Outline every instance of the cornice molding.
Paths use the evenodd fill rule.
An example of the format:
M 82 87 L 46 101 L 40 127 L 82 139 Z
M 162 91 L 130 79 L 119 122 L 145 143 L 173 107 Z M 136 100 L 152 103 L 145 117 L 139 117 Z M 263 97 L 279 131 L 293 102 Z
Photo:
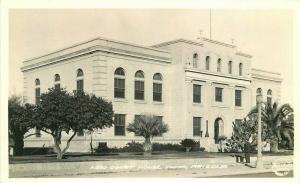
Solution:
M 207 72 L 204 72 L 200 70 L 197 70 L 189 68 L 185 68 L 185 72 L 190 72 L 203 74 L 208 75 L 220 77 L 232 79 L 245 81 L 250 82 L 251 82 L 251 79 L 246 78 L 242 77 L 228 76 L 230 75 L 219 74 Z
M 92 54 L 98 52 L 102 52 L 108 54 L 112 54 L 119 55 L 136 58 L 142 58 L 142 59 L 154 61 L 166 63 L 171 63 L 171 57 L 162 57 L 143 53 L 126 50 L 115 48 L 98 45 L 83 49 L 73 52 L 59 56 L 44 60 L 40 62 L 35 63 L 26 65 L 21 68 L 22 72 L 47 65 L 52 64 L 59 62 L 76 58 Z
M 185 43 L 199 46 L 203 46 L 203 44 L 199 42 L 191 40 L 181 38 L 179 39 L 178 39 L 170 41 L 164 42 L 159 44 L 153 45 L 150 47 L 158 48 L 164 46 L 166 46 L 177 43 L 181 43 L 181 42 Z
M 243 56 L 243 57 L 252 58 L 253 56 L 252 55 L 241 52 L 237 52 L 236 55 Z

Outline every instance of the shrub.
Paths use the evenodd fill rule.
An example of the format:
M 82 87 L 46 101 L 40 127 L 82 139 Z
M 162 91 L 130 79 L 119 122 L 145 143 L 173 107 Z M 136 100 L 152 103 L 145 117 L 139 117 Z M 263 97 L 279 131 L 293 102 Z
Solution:
M 115 147 L 111 148 L 107 147 L 106 143 L 99 143 L 97 148 L 95 150 L 96 153 L 109 153 L 128 152 L 143 152 L 143 144 L 138 142 L 133 141 L 128 143 L 123 147 L 119 147 L 121 148 Z M 185 151 L 185 147 L 179 144 L 165 143 L 166 144 L 160 143 L 153 143 L 153 151 Z M 193 145 L 191 148 L 192 151 L 204 151 L 205 149 L 206 148 L 200 147 L 200 142 L 198 141 L 193 141 Z
M 192 147 L 190 148 L 197 146 L 195 145 L 200 145 L 200 142 L 198 142 L 192 139 L 187 139 L 187 138 L 183 140 L 179 143 L 184 147 L 187 148 L 188 147 Z
M 184 148 L 179 144 L 175 144 L 169 143 L 165 144 L 157 143 L 153 143 L 153 151 L 184 151 Z
M 127 142 L 126 146 L 125 146 L 121 148 L 119 148 L 119 152 L 143 152 L 143 146 L 142 144 L 138 142 L 133 141 L 128 143 Z

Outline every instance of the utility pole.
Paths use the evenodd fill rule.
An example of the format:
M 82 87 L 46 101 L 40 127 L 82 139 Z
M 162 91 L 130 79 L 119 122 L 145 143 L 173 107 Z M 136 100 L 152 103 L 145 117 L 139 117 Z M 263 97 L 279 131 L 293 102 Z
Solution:
M 263 95 L 259 94 L 256 96 L 256 100 L 258 109 L 258 127 L 257 144 L 257 156 L 256 167 L 257 169 L 261 169 L 263 168 L 262 155 L 262 133 L 261 116 L 261 108 L 262 100 L 262 96 Z

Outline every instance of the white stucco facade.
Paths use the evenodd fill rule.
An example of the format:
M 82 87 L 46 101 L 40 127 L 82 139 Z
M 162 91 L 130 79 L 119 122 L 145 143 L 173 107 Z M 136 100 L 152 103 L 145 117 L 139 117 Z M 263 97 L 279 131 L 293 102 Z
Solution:
M 163 117 L 163 121 L 169 125 L 169 131 L 161 137 L 155 137 L 154 141 L 163 143 L 167 142 L 176 143 L 185 138 L 192 138 L 196 140 L 200 140 L 201 146 L 205 147 L 207 151 L 217 151 L 214 139 L 216 132 L 216 120 L 220 119 L 217 130 L 219 135 L 230 137 L 232 132 L 232 122 L 237 119 L 243 119 L 248 112 L 255 105 L 256 89 L 261 88 L 265 101 L 267 96 L 267 91 L 272 89 L 272 101 L 280 100 L 281 74 L 251 68 L 251 62 L 252 56 L 238 51 L 236 46 L 204 38 L 196 41 L 180 39 L 148 47 L 102 38 L 97 38 L 40 57 L 25 61 L 22 69 L 24 77 L 24 96 L 27 102 L 35 104 L 35 80 L 40 79 L 40 89 L 42 93 L 54 86 L 54 74 L 60 74 L 60 85 L 70 91 L 76 90 L 76 71 L 81 68 L 84 73 L 84 91 L 95 94 L 105 98 L 113 103 L 114 114 L 125 114 L 125 126 L 132 122 L 135 115 L 149 113 Z M 122 146 L 133 140 L 142 141 L 143 139 L 125 131 L 125 135 L 119 136 L 115 135 L 114 126 L 93 134 L 94 147 L 99 142 L 107 142 L 109 146 Z M 114 73 L 117 68 L 122 68 L 125 73 L 125 98 L 116 98 L 114 94 Z M 39 137 L 32 136 L 25 140 L 25 146 L 52 146 L 53 142 L 52 138 L 45 133 Z M 71 143 L 70 151 L 89 151 L 89 144 L 90 136 L 85 134 L 84 136 L 77 136 Z M 140 70 L 144 72 L 144 100 L 135 100 L 135 73 Z M 162 101 L 153 101 L 153 76 L 156 72 L 162 75 Z M 194 134 L 193 125 L 193 117 L 200 117 L 202 136 Z M 201 102 L 193 102 L 193 84 L 201 86 Z M 235 106 L 235 90 L 241 91 L 241 106 Z M 222 102 L 216 102 L 216 88 L 222 88 Z M 232 71 L 230 74 L 228 61 L 232 61 Z M 220 70 L 218 71 L 218 59 L 221 59 Z M 209 55 L 209 69 L 205 61 Z M 242 71 L 238 70 L 242 62 Z

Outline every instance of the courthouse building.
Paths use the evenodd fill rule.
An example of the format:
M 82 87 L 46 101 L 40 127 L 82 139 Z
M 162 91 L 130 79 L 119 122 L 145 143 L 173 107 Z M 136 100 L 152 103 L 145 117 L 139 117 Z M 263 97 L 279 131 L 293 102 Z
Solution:
M 282 79 L 281 74 L 252 68 L 251 64 L 252 56 L 239 50 L 237 46 L 205 38 L 195 40 L 179 39 L 150 46 L 144 46 L 103 38 L 96 38 L 36 58 L 24 61 L 22 69 L 24 77 L 24 97 L 28 103 L 39 103 L 40 94 L 54 86 L 65 88 L 69 91 L 82 90 L 107 99 L 112 102 L 115 115 L 115 126 L 97 132 L 93 134 L 94 147 L 100 142 L 107 142 L 109 147 L 122 146 L 133 140 L 142 142 L 142 138 L 126 131 L 126 126 L 134 120 L 135 116 L 149 113 L 158 116 L 169 125 L 169 131 L 162 136 L 154 138 L 154 142 L 165 143 L 178 143 L 185 138 L 190 138 L 200 141 L 202 147 L 209 151 L 217 151 L 216 139 L 220 136 L 230 137 L 232 132 L 232 121 L 243 119 L 252 107 L 256 105 L 256 95 L 259 91 L 263 95 L 265 102 L 280 101 Z M 42 133 L 25 139 L 25 146 L 37 147 L 53 145 L 52 137 L 47 134 Z M 89 151 L 90 134 L 79 133 L 71 143 L 70 151 Z M 64 134 L 63 143 L 67 138 Z

